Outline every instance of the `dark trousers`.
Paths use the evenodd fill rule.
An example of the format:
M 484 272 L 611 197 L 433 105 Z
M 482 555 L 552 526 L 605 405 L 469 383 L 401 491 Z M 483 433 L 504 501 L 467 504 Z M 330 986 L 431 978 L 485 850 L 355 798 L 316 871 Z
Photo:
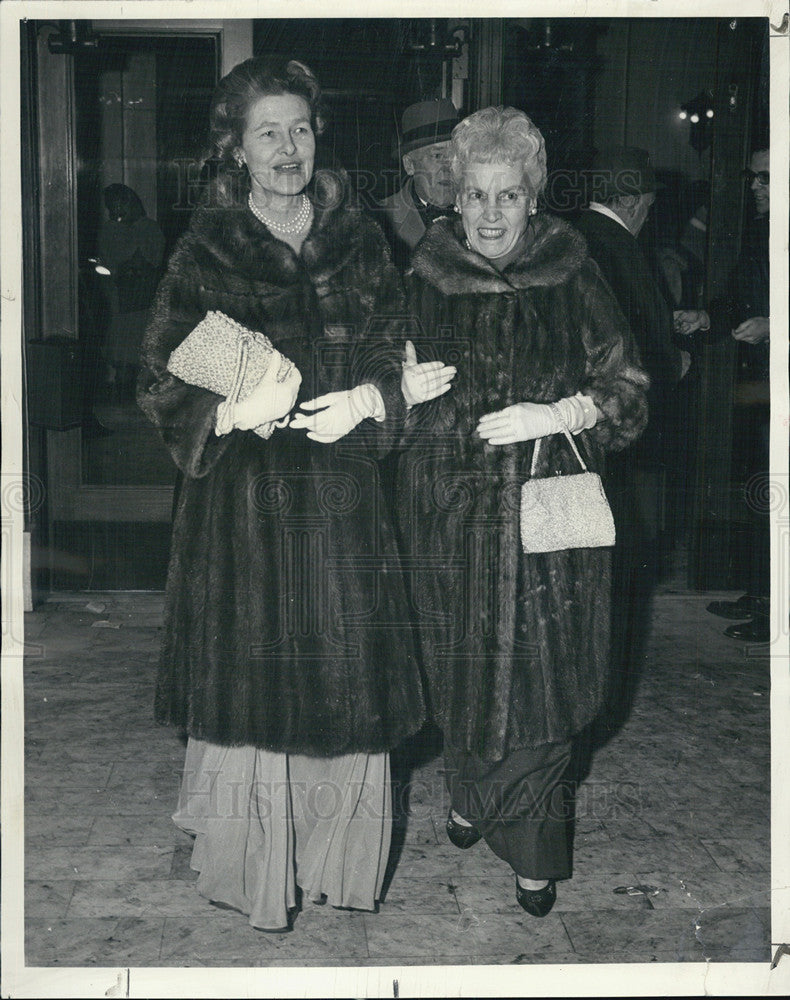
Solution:
M 493 852 L 509 864 L 516 874 L 533 879 L 565 879 L 571 877 L 570 823 L 573 809 L 573 786 L 564 778 L 571 758 L 571 742 L 520 749 L 498 762 L 486 762 L 465 751 L 444 744 L 445 773 L 453 810 L 478 829 Z

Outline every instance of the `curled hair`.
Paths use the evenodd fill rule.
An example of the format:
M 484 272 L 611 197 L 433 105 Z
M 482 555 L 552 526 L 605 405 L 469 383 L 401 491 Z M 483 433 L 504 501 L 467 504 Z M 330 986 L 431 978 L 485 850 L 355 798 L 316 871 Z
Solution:
M 249 177 L 246 170 L 240 171 L 234 160 L 234 154 L 241 144 L 249 112 L 253 104 L 262 97 L 294 94 L 304 99 L 309 106 L 311 126 L 315 135 L 320 137 L 327 123 L 319 83 L 310 69 L 300 61 L 274 57 L 253 57 L 237 65 L 219 82 L 212 99 L 209 116 L 209 151 L 204 160 L 204 172 L 213 175 L 212 186 L 220 203 L 237 202 L 249 189 Z
M 313 131 L 317 136 L 321 134 L 325 125 L 320 86 L 312 71 L 300 61 L 261 57 L 255 57 L 240 63 L 221 80 L 213 96 L 210 111 L 210 130 L 209 139 L 213 156 L 219 159 L 229 159 L 240 145 L 251 106 L 261 97 L 291 94 L 302 97 L 309 106 Z
M 512 107 L 488 107 L 469 115 L 456 126 L 451 134 L 450 166 L 456 187 L 460 182 L 464 171 L 470 162 L 491 163 L 504 162 L 520 166 L 535 196 L 540 195 L 545 187 L 547 176 L 545 145 L 542 134 L 526 114 Z

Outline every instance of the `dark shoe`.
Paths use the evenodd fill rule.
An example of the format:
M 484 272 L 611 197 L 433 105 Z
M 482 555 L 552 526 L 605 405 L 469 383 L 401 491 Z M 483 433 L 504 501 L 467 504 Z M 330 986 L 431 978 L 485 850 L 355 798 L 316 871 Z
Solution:
M 755 615 L 751 620 L 730 626 L 725 630 L 724 634 L 729 637 L 757 643 L 767 643 L 770 639 L 770 621 L 769 617 L 762 615 Z
M 516 899 L 520 906 L 528 913 L 536 917 L 545 917 L 551 910 L 556 900 L 556 887 L 555 880 L 550 879 L 544 888 L 537 890 L 529 890 L 522 887 L 516 877 Z
M 457 847 L 461 849 L 468 849 L 478 842 L 481 838 L 482 834 L 473 826 L 463 826 L 452 819 L 452 810 L 448 815 L 446 826 L 447 835 L 450 841 Z
M 768 614 L 768 599 L 752 596 L 747 594 L 735 601 L 713 601 L 707 607 L 708 612 L 727 619 L 740 621 L 755 614 Z

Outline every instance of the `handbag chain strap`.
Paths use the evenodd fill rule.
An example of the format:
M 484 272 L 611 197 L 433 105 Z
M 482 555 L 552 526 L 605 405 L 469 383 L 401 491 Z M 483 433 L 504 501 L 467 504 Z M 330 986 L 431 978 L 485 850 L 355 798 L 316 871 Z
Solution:
M 550 406 L 560 425 L 560 429 L 567 439 L 570 444 L 572 449 L 584 472 L 588 471 L 586 464 L 583 459 L 572 435 L 568 429 L 557 405 L 551 402 Z M 537 466 L 537 462 L 541 444 L 543 439 L 539 438 L 535 441 L 530 472 L 530 478 L 534 477 Z

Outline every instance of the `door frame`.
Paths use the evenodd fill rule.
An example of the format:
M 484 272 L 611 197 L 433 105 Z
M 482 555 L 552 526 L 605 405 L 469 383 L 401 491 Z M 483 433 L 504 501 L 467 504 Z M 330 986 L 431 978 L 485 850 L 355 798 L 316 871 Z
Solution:
M 36 67 L 31 103 L 35 109 L 35 129 L 39 150 L 34 177 L 28 177 L 29 196 L 36 201 L 39 237 L 29 269 L 28 292 L 40 301 L 35 327 L 24 330 L 25 339 L 45 339 L 56 335 L 79 339 L 77 287 L 78 278 L 74 80 L 74 56 L 67 53 L 51 54 L 48 47 L 48 37 L 59 29 L 54 23 L 39 25 L 33 49 Z M 47 520 L 50 530 L 54 521 L 168 522 L 172 516 L 173 486 L 140 485 L 122 486 L 83 484 L 81 428 L 46 431 Z M 93 21 L 93 31 L 101 36 L 215 37 L 219 67 L 221 75 L 252 54 L 252 20 L 172 20 L 142 19 Z

